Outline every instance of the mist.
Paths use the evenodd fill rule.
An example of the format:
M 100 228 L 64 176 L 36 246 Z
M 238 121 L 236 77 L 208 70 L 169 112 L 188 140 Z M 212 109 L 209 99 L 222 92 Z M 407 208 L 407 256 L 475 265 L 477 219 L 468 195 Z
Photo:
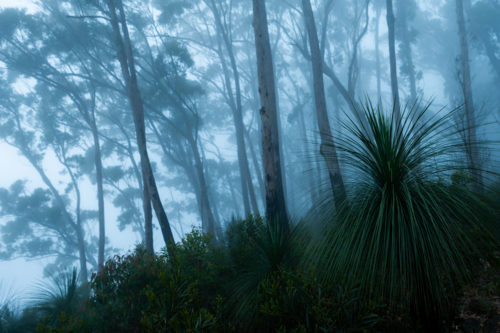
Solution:
M 142 243 L 151 256 L 165 246 L 181 242 L 193 229 L 212 234 L 214 244 L 224 244 L 224 234 L 231 222 L 253 216 L 280 220 L 285 229 L 314 214 L 325 216 L 327 202 L 338 210 L 350 194 L 359 174 L 337 143 L 347 142 L 346 124 L 356 124 L 370 137 L 366 107 L 370 103 L 381 106 L 387 116 L 405 120 L 410 111 L 428 109 L 419 124 L 445 117 L 448 129 L 458 129 L 457 140 L 467 143 L 482 141 L 481 145 L 457 153 L 470 176 L 488 186 L 497 181 L 496 145 L 500 123 L 500 3 L 495 0 L 287 0 L 193 0 L 171 1 L 143 0 L 37 0 L 20 2 L 0 0 L 0 281 L 22 294 L 35 293 L 34 284 L 75 267 L 86 282 L 114 255 L 124 255 Z

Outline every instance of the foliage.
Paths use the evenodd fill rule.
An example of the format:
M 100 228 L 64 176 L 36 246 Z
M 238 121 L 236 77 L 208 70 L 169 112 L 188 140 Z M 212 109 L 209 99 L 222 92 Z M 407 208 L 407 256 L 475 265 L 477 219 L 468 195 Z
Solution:
M 221 249 L 214 248 L 211 244 L 212 236 L 195 229 L 175 248 L 175 258 L 169 258 L 167 248 L 163 249 L 161 254 L 151 257 L 147 254 L 144 244 L 138 244 L 133 252 L 127 256 L 116 256 L 108 260 L 100 272 L 93 274 L 89 287 L 94 292 L 89 298 L 84 309 L 75 316 L 61 315 L 60 322 L 52 329 L 48 320 L 44 320 L 38 328 L 43 332 L 50 332 L 50 330 L 84 332 L 95 330 L 102 331 L 121 331 L 140 332 L 146 328 L 153 331 L 164 331 L 168 322 L 174 331 L 183 332 L 190 329 L 206 329 L 215 327 L 219 330 L 222 326 L 217 320 L 222 312 L 222 298 L 216 294 L 228 270 L 224 265 L 224 255 Z M 204 306 L 216 309 L 213 315 Z
M 264 221 L 258 216 L 249 216 L 247 220 L 230 225 L 226 232 L 227 244 L 229 255 L 236 270 L 236 275 L 229 285 L 227 293 L 227 306 L 229 310 L 228 318 L 246 328 L 252 324 L 256 327 L 262 325 L 267 328 L 267 324 L 259 314 L 258 304 L 254 301 L 258 294 L 258 286 L 269 276 L 281 268 L 292 269 L 297 261 L 297 253 L 301 248 L 297 237 L 299 228 L 293 228 L 288 232 L 284 233 L 279 223 L 271 223 Z
M 60 316 L 65 312 L 65 316 L 71 316 L 75 314 L 85 299 L 89 295 L 85 285 L 83 285 L 75 267 L 72 271 L 63 272 L 60 276 L 51 275 L 51 279 L 50 284 L 45 284 L 41 282 L 36 286 L 39 293 L 30 300 L 34 303 L 32 308 L 39 312 L 40 317 L 48 317 L 43 321 L 52 325 L 57 325 Z
M 189 277 L 186 276 L 187 268 L 182 266 L 180 259 L 177 257 L 168 262 L 169 266 L 169 271 L 165 273 L 161 273 L 161 279 L 159 289 L 153 289 L 147 285 L 146 294 L 150 305 L 148 310 L 142 312 L 144 316 L 140 322 L 147 328 L 148 332 L 220 332 L 219 321 L 221 313 L 222 299 L 219 295 L 216 300 L 216 308 L 215 315 L 203 308 L 199 308 L 200 299 L 198 290 L 196 289 L 197 281 L 191 282 Z
M 381 307 L 375 302 L 369 301 L 360 296 L 359 288 L 345 288 L 340 285 L 334 290 L 330 287 L 320 284 L 315 275 L 315 270 L 311 269 L 310 277 L 298 271 L 294 274 L 281 270 L 275 272 L 262 283 L 259 289 L 258 301 L 260 305 L 260 312 L 268 316 L 274 316 L 279 319 L 277 323 L 281 327 L 276 332 L 281 332 L 291 330 L 291 332 L 365 332 L 382 319 L 373 313 Z M 325 292 L 328 288 L 331 292 Z
M 454 171 L 467 171 L 457 159 L 462 149 L 462 143 L 452 139 L 459 136 L 450 131 L 449 123 L 453 113 L 442 117 L 425 120 L 424 116 L 428 108 L 405 110 L 402 122 L 398 126 L 394 116 L 386 116 L 383 110 L 367 102 L 364 106 L 372 136 L 365 135 L 366 130 L 352 120 L 342 123 L 347 133 L 345 137 L 337 139 L 337 148 L 341 153 L 346 164 L 352 169 L 353 177 L 348 208 L 338 215 L 330 208 L 330 218 L 321 221 L 320 230 L 325 230 L 309 247 L 303 259 L 303 265 L 315 265 L 323 272 L 322 281 L 336 281 L 345 276 L 351 277 L 348 282 L 353 284 L 356 276 L 365 277 L 360 286 L 369 299 L 383 298 L 397 305 L 392 310 L 408 313 L 412 307 L 420 316 L 444 314 L 450 311 L 451 297 L 455 297 L 455 291 L 467 282 L 471 282 L 475 272 L 482 268 L 481 259 L 492 258 L 493 249 L 499 245 L 496 236 L 499 230 L 495 205 L 484 195 L 472 192 L 467 186 L 457 186 L 451 183 L 450 174 Z

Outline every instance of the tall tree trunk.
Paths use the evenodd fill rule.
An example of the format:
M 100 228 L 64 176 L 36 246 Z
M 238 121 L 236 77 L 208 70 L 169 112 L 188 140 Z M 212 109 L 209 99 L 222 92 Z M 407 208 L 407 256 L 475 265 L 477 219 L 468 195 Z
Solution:
M 381 71 L 380 60 L 379 39 L 379 26 L 380 18 L 382 10 L 382 6 L 378 6 L 376 9 L 375 24 L 375 41 L 376 63 L 376 69 L 377 91 L 377 98 L 380 102 L 381 100 Z
M 282 183 L 281 165 L 279 149 L 278 120 L 276 110 L 276 101 L 273 64 L 267 21 L 267 17 L 265 5 L 265 0 L 253 0 L 253 20 L 252 24 L 254 29 L 257 59 L 257 63 L 259 83 L 259 92 L 262 106 L 260 110 L 262 125 L 262 139 L 263 161 L 265 175 L 266 199 L 266 219 L 273 224 L 278 219 L 284 230 L 288 230 L 289 225 Z
M 410 105 L 416 102 L 417 97 L 416 82 L 415 71 L 413 63 L 411 45 L 409 37 L 409 33 L 407 11 L 408 13 L 407 4 L 407 0 L 398 0 L 398 17 L 401 21 L 401 26 L 403 30 L 403 41 L 404 55 L 408 66 L 409 76 L 410 85 L 411 99 Z
M 208 188 L 205 179 L 203 164 L 196 142 L 193 140 L 189 140 L 193 154 L 195 162 L 195 166 L 197 173 L 200 187 L 201 191 L 201 202 L 202 206 L 201 213 L 202 211 L 203 231 L 206 232 L 210 232 L 214 235 L 214 239 L 216 242 L 222 240 L 221 230 L 216 230 L 215 225 L 215 219 L 212 212 L 208 196 Z
M 475 179 L 473 186 L 475 191 L 482 191 L 482 180 L 479 168 L 479 154 L 477 144 L 475 119 L 471 81 L 467 35 L 464 16 L 463 0 L 456 0 L 456 8 L 457 20 L 461 54 L 461 62 L 463 81 L 463 89 L 466 124 L 466 151 L 471 172 Z
M 215 196 L 214 190 L 213 183 L 211 176 L 211 174 L 206 163 L 205 164 L 204 172 L 206 175 L 206 179 L 208 191 L 209 199 L 212 198 L 212 200 L 210 200 L 211 206 L 212 208 L 213 206 L 213 211 L 215 219 L 215 234 L 220 236 L 216 236 L 221 239 L 222 235 L 222 231 L 220 219 L 217 202 Z M 203 145 L 200 146 L 200 147 L 202 154 L 203 160 L 206 161 L 205 150 Z
M 391 85 L 393 104 L 393 110 L 398 130 L 400 129 L 400 124 L 401 120 L 399 95 L 397 77 L 396 55 L 395 48 L 395 19 L 393 11 L 393 4 L 392 0 L 386 0 L 387 13 L 386 20 L 387 18 L 388 32 L 389 49 L 390 63 Z
M 138 86 L 131 44 L 125 17 L 122 1 L 118 0 L 117 2 L 120 15 L 120 21 L 123 33 L 123 39 L 120 31 L 118 18 L 116 12 L 115 5 L 113 0 L 107 0 L 111 24 L 114 36 L 117 54 L 120 64 L 133 114 L 134 123 L 136 131 L 138 148 L 141 158 L 141 165 L 144 176 L 144 186 L 148 186 L 148 191 L 160 225 L 165 243 L 175 245 L 174 239 L 167 216 L 163 207 L 156 184 L 150 162 L 147 150 L 143 104 Z
M 236 105 L 232 106 L 235 125 L 238 155 L 238 159 L 240 170 L 242 186 L 242 191 L 245 209 L 245 214 L 250 214 L 248 199 L 246 191 L 248 188 L 248 192 L 254 213 L 259 214 L 254 188 L 251 178 L 245 146 L 244 134 L 243 111 L 241 99 L 241 92 L 239 74 L 233 49 L 232 42 L 229 38 L 228 33 L 223 27 L 220 14 L 216 7 L 214 0 L 211 0 L 211 6 L 216 22 L 220 34 L 223 38 L 225 46 L 229 56 L 231 66 L 233 73 L 235 85 Z M 234 103 L 234 99 L 228 73 L 226 75 L 226 86 L 228 86 L 228 93 L 233 105 Z M 225 64 L 225 60 L 222 53 L 222 49 L 219 52 L 221 62 L 227 73 L 227 68 Z
M 252 157 L 254 160 L 254 166 L 256 169 L 263 205 L 265 207 L 265 200 L 266 195 L 264 182 L 262 174 L 256 157 L 255 150 L 249 135 L 249 131 L 247 129 L 246 134 L 248 143 L 251 149 Z M 252 65 L 252 60 L 250 56 L 248 56 L 249 66 L 250 70 L 250 74 L 251 88 L 253 97 L 252 100 L 252 104 L 254 107 L 254 113 L 259 109 L 259 95 L 256 83 L 258 80 L 255 74 L 254 68 Z M 261 122 L 257 121 L 258 132 L 261 132 Z M 262 148 L 258 143 L 258 148 L 260 149 Z M 246 50 L 250 53 L 249 49 Z
M 152 214 L 151 199 L 148 187 L 144 185 L 143 190 L 143 202 L 145 229 L 145 242 L 147 253 L 152 257 L 154 254 L 153 232 L 152 221 Z M 143 177 L 143 183 L 146 183 L 146 179 Z
M 99 135 L 95 119 L 89 119 L 89 124 L 91 128 L 92 133 L 94 142 L 94 153 L 96 172 L 96 178 L 98 193 L 98 209 L 99 231 L 98 263 L 102 267 L 104 263 L 105 241 L 105 225 L 104 202 L 103 180 L 102 163 L 101 152 L 99 140 Z
M 259 184 L 259 187 L 261 194 L 263 202 L 265 201 L 265 187 L 263 182 L 262 175 L 258 162 L 257 156 L 255 152 L 255 149 L 251 141 L 250 134 L 249 136 L 249 131 L 245 129 L 245 134 L 246 140 L 248 143 L 249 149 L 250 151 L 253 164 L 256 174 L 257 179 Z
M 325 160 L 327 167 L 336 206 L 338 210 L 346 201 L 346 193 L 342 177 L 335 145 L 333 140 L 327 112 L 323 78 L 322 62 L 317 32 L 310 0 L 302 0 L 303 11 L 306 27 L 308 33 L 311 52 L 314 92 L 316 107 L 317 118 L 321 140 L 320 152 Z

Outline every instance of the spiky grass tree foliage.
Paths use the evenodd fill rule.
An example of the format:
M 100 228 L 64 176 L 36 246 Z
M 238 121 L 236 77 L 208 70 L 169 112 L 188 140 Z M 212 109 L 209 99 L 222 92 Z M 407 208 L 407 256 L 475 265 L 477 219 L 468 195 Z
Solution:
M 300 233 L 298 227 L 291 227 L 285 233 L 280 223 L 271 223 L 263 220 L 259 217 L 250 216 L 247 220 L 234 223 L 226 230 L 227 247 L 237 270 L 235 279 L 229 284 L 227 292 L 227 307 L 231 321 L 240 324 L 239 330 L 256 324 L 259 309 L 256 300 L 261 282 L 281 268 L 292 269 L 296 261 L 299 244 L 298 236 Z M 242 260 L 243 262 L 236 262 Z
M 335 211 L 325 204 L 319 209 L 321 218 L 318 235 L 308 248 L 302 261 L 307 267 L 314 265 L 327 281 L 334 283 L 338 281 L 361 282 L 361 287 L 372 300 L 382 298 L 407 313 L 412 309 L 431 316 L 449 311 L 449 294 L 465 283 L 471 282 L 474 274 L 482 269 L 481 259 L 488 259 L 492 256 L 491 244 L 498 248 L 499 242 L 495 235 L 500 235 L 494 206 L 485 196 L 471 191 L 469 187 L 450 182 L 454 171 L 467 172 L 466 166 L 460 163 L 463 147 L 451 124 L 453 114 L 427 116 L 429 105 L 419 110 L 415 105 L 409 109 L 405 109 L 400 127 L 396 126 L 395 118 L 367 101 L 363 107 L 368 119 L 369 130 L 362 128 L 352 118 L 342 123 L 345 136 L 335 139 L 350 180 L 349 198 L 344 207 Z M 369 138 L 365 133 L 374 133 Z
M 59 276 L 51 275 L 49 281 L 45 282 L 41 282 L 36 285 L 38 292 L 31 300 L 33 304 L 32 308 L 37 310 L 41 317 L 50 317 L 47 324 L 56 325 L 62 312 L 69 316 L 75 314 L 78 308 L 88 295 L 88 291 L 85 286 L 81 285 L 81 278 L 77 272 L 76 268 L 72 268 L 74 270 L 61 273 Z

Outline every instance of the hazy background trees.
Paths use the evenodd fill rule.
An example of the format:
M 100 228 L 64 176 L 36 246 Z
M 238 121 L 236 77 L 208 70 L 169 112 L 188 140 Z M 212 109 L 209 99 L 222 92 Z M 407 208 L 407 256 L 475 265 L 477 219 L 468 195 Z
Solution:
M 243 217 L 251 213 L 269 216 L 269 190 L 272 178 L 278 176 L 277 199 L 281 217 L 299 218 L 328 192 L 342 198 L 342 182 L 349 179 L 349 171 L 341 158 L 325 162 L 319 153 L 333 133 L 341 137 L 340 120 L 348 116 L 365 126 L 367 121 L 358 102 L 367 96 L 390 107 L 434 98 L 433 108 L 465 106 L 462 116 L 455 119 L 456 126 L 488 124 L 462 136 L 465 143 L 492 136 L 499 127 L 500 41 L 500 5 L 494 0 L 462 1 L 340 0 L 245 1 L 237 0 L 129 1 L 39 0 L 27 9 L 9 8 L 5 1 L 0 16 L 0 133 L 2 148 L 11 145 L 20 157 L 2 153 L 2 164 L 25 163 L 31 172 L 1 178 L 0 260 L 44 258 L 47 272 L 78 263 L 81 270 L 94 269 L 110 254 L 137 241 L 145 241 L 149 251 L 158 250 L 171 238 L 178 242 L 194 224 L 221 239 L 223 226 L 232 216 Z M 264 23 L 268 33 L 267 68 L 273 68 L 274 86 L 264 96 L 254 26 Z M 269 111 L 265 98 L 274 94 L 276 119 L 267 124 L 263 121 L 262 106 Z M 492 162 L 471 151 L 463 151 L 472 170 Z M 265 4 L 266 22 L 255 23 L 254 8 Z M 262 159 L 274 147 L 273 161 Z

